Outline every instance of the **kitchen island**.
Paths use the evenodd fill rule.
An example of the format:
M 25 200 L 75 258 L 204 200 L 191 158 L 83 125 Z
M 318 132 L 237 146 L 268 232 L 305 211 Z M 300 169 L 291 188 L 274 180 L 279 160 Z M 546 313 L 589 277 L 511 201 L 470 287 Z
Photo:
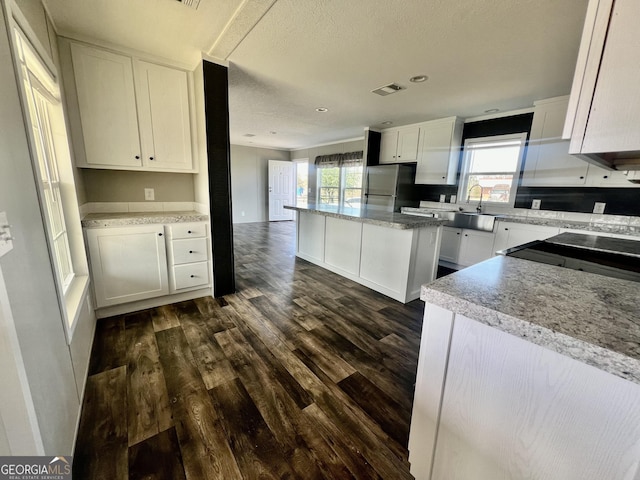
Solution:
M 509 479 L 513 478 L 576 479 L 640 479 L 640 312 L 639 283 L 508 257 L 496 257 L 423 286 L 421 298 L 426 303 L 409 444 L 412 474 L 418 479 Z
M 405 303 L 420 297 L 420 285 L 436 278 L 442 226 L 445 220 L 426 217 L 419 217 L 390 212 L 322 206 L 314 207 L 284 207 L 296 211 L 297 219 L 297 232 L 296 253 L 298 257 L 325 268 L 399 301 Z

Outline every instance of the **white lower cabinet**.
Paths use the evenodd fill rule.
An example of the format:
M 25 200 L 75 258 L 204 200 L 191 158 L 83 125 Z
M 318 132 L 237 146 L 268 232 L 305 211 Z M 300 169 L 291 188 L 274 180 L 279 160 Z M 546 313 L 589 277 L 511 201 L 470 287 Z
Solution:
M 537 240 L 544 240 L 560 233 L 560 229 L 556 227 L 551 227 L 545 226 L 498 221 L 497 223 L 494 247 L 494 252 L 510 248 Z
M 170 285 L 170 294 L 205 287 L 211 283 L 210 279 L 209 256 L 210 249 L 207 232 L 207 223 L 186 223 L 167 225 L 165 229 L 168 245 L 168 262 Z
M 436 225 L 412 229 L 401 229 L 365 223 L 358 218 L 349 220 L 300 211 L 297 214 L 297 256 L 368 287 L 403 303 L 419 298 L 421 285 L 435 279 L 441 227 Z
M 164 227 L 160 225 L 145 225 L 143 226 L 99 228 L 86 230 L 97 307 L 105 307 L 169 294 Z
M 640 454 L 640 386 L 570 358 L 452 312 L 427 304 L 425 314 L 409 442 L 411 473 L 419 480 L 487 480 L 523 478 L 557 480 L 637 479 Z
M 466 267 L 481 262 L 490 258 L 494 255 L 493 247 L 494 241 L 494 234 L 491 232 L 486 232 L 473 230 L 463 229 L 460 242 L 460 248 L 458 258 L 458 264 Z
M 458 256 L 459 254 L 462 229 L 450 227 L 443 227 L 441 247 L 440 252 L 439 259 L 456 264 L 458 263 Z
M 466 267 L 491 258 L 494 254 L 493 246 L 494 242 L 494 234 L 489 232 L 449 227 L 443 227 L 442 242 L 440 252 L 439 259 L 455 264 Z
M 97 308 L 110 307 L 207 287 L 211 284 L 210 249 L 207 224 L 203 222 L 165 225 L 154 224 L 119 227 L 91 228 L 86 230 L 90 261 Z

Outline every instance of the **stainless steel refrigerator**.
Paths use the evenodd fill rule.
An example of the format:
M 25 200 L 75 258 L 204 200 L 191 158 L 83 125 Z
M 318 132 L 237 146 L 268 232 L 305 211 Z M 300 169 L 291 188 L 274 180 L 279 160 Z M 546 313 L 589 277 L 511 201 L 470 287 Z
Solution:
M 364 198 L 365 208 L 370 210 L 389 211 L 389 212 L 398 211 L 404 206 L 417 206 L 419 202 L 412 199 L 412 194 L 414 186 L 415 172 L 415 166 L 407 165 L 392 164 L 392 165 L 371 166 L 366 169 L 364 185 Z

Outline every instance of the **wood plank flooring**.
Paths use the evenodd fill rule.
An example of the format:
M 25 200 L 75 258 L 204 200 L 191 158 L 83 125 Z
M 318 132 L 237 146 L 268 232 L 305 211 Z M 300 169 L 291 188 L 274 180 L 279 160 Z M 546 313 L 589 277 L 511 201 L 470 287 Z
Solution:
M 295 257 L 295 223 L 289 222 L 234 225 L 237 293 L 217 299 L 207 297 L 98 321 L 74 460 L 74 479 L 186 479 L 410 479 L 407 446 L 423 309 L 420 300 L 404 305 Z

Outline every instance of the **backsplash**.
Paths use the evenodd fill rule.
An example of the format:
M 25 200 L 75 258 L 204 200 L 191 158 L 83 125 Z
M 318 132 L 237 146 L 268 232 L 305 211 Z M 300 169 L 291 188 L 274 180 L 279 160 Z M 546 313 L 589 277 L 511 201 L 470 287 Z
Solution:
M 557 211 L 592 213 L 595 202 L 606 202 L 605 213 L 612 215 L 640 216 L 640 189 L 634 188 L 595 188 L 583 187 L 579 188 L 563 187 L 518 187 L 515 204 L 515 208 L 530 208 L 532 199 L 541 199 L 541 209 Z
M 81 218 L 91 213 L 116 213 L 139 212 L 189 212 L 193 211 L 204 214 L 209 214 L 208 205 L 204 205 L 196 202 L 89 202 L 80 206 L 80 214 Z
M 533 210 L 529 208 L 515 208 L 495 206 L 491 205 L 483 208 L 484 213 L 510 215 L 519 217 L 552 219 L 608 225 L 621 225 L 640 226 L 640 216 L 627 215 L 599 214 L 565 211 L 539 210 Z M 433 201 L 420 201 L 420 207 L 441 210 L 459 210 L 475 212 L 477 202 L 467 203 L 444 203 Z

